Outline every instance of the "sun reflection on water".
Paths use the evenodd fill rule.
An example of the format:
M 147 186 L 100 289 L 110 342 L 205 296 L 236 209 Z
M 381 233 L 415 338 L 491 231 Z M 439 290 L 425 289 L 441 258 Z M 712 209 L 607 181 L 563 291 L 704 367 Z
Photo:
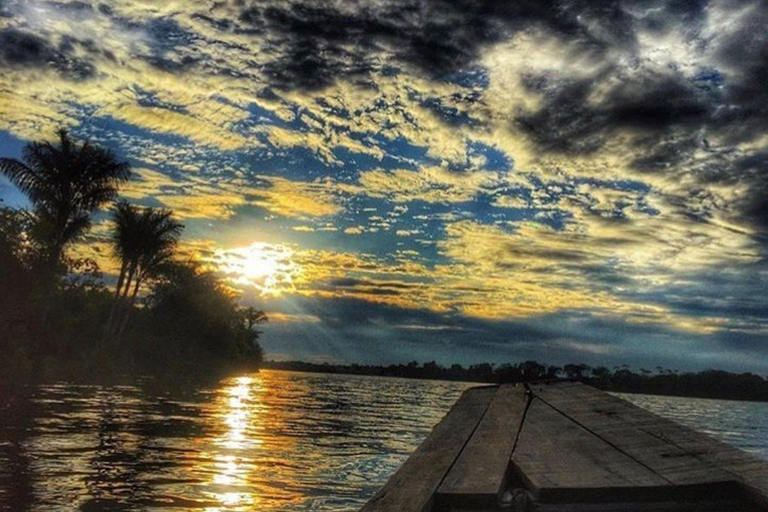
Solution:
M 0 512 L 4 498 L 10 496 L 15 509 L 36 512 L 69 512 L 75 509 L 136 511 L 170 509 L 181 512 L 296 512 L 310 510 L 345 512 L 358 509 L 405 459 L 468 384 L 406 381 L 264 371 L 249 375 L 175 390 L 167 384 L 150 381 L 136 387 L 55 385 L 41 387 L 0 424 Z
M 258 377 L 245 376 L 234 379 L 222 390 L 219 414 L 224 427 L 222 433 L 214 441 L 213 445 L 217 449 L 213 456 L 213 467 L 214 473 L 211 480 L 212 496 L 221 506 L 207 508 L 206 512 L 218 512 L 222 510 L 251 510 L 259 503 L 258 495 L 249 485 L 249 466 L 243 463 L 243 457 L 251 454 L 242 452 L 253 450 L 262 443 L 256 434 L 259 430 L 255 427 L 266 410 L 259 401 L 260 381 Z

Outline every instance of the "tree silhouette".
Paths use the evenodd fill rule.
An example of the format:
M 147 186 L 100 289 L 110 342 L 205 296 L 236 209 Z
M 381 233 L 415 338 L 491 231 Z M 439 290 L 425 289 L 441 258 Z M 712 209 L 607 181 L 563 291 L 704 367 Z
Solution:
M 153 314 L 162 319 L 163 334 L 181 340 L 186 344 L 197 344 L 198 348 L 214 357 L 229 357 L 234 353 L 244 361 L 260 362 L 263 354 L 258 342 L 259 333 L 256 327 L 267 320 L 265 313 L 254 308 L 237 308 L 236 303 L 237 293 L 220 280 L 214 272 L 204 269 L 193 262 L 184 263 L 172 262 L 164 270 L 148 299 L 148 305 Z
M 115 253 L 122 262 L 115 293 L 123 310 L 122 320 L 115 325 L 115 310 L 110 316 L 106 330 L 108 335 L 112 329 L 119 338 L 126 328 L 131 309 L 134 304 L 142 283 L 158 274 L 167 263 L 172 259 L 184 226 L 173 218 L 170 211 L 151 208 L 141 208 L 122 201 L 117 204 L 112 216 L 115 226 L 111 239 L 111 244 Z
M 105 289 L 96 262 L 88 258 L 70 259 L 66 248 L 90 227 L 92 214 L 116 196 L 119 185 L 130 177 L 129 164 L 120 162 L 108 151 L 87 143 L 76 143 L 65 130 L 58 131 L 58 142 L 31 142 L 24 149 L 22 161 L 0 157 L 0 172 L 28 196 L 33 207 L 28 210 L 5 207 L 0 198 L 0 290 L 0 357 L 9 362 L 7 375 L 14 382 L 40 371 L 61 372 L 68 380 L 73 373 L 110 375 L 114 369 L 165 373 L 170 366 L 182 372 L 214 366 L 256 368 L 263 359 L 258 326 L 267 320 L 262 310 L 238 307 L 236 294 L 220 277 L 193 264 L 173 261 L 183 227 L 168 210 L 135 206 L 122 201 L 115 204 L 110 241 L 121 267 L 113 293 Z M 151 282 L 153 288 L 139 308 L 136 303 L 143 287 Z M 133 326 L 129 336 L 122 342 L 130 318 Z M 103 344 L 94 351 L 93 340 L 101 338 Z M 103 343 L 111 335 L 114 342 L 109 346 Z
M 114 226 L 111 236 L 110 243 L 115 254 L 120 261 L 121 265 L 118 280 L 116 286 L 115 297 L 119 298 L 122 294 L 129 266 L 138 256 L 133 252 L 138 246 L 137 239 L 139 235 L 138 229 L 138 225 L 140 213 L 138 207 L 124 201 L 119 201 L 116 205 L 112 215 Z
M 0 158 L 0 172 L 21 190 L 29 199 L 33 205 L 36 218 L 36 229 L 45 247 L 44 271 L 52 278 L 61 262 L 65 247 L 82 234 L 90 226 L 92 213 L 115 197 L 119 185 L 130 177 L 130 165 L 125 162 L 119 162 L 112 152 L 89 143 L 77 144 L 64 128 L 58 131 L 58 145 L 47 142 L 31 142 L 23 149 L 23 161 L 7 158 Z
M 266 322 L 268 318 L 265 312 L 261 310 L 259 310 L 252 306 L 240 308 L 247 331 L 258 334 L 256 327 L 258 325 Z
M 268 321 L 268 317 L 265 312 L 252 306 L 244 307 L 238 309 L 238 313 L 240 314 L 245 325 L 244 334 L 242 341 L 239 345 L 239 352 L 245 356 L 252 356 L 256 355 L 257 360 L 261 361 L 263 358 L 263 352 L 258 343 L 258 339 L 262 332 L 257 329 L 257 326 Z

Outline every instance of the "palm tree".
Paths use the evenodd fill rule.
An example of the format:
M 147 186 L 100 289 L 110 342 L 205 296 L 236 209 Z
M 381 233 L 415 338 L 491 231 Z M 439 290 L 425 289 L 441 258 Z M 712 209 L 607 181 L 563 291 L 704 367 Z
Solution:
M 141 286 L 146 280 L 157 276 L 164 266 L 170 262 L 174 255 L 177 244 L 183 230 L 183 225 L 174 219 L 170 211 L 150 208 L 140 208 L 125 202 L 119 202 L 113 214 L 115 226 L 111 241 L 115 254 L 121 259 L 121 268 L 115 292 L 118 303 L 124 311 L 122 321 L 116 325 L 112 325 L 116 312 L 114 308 L 106 329 L 107 334 L 114 327 L 119 340 L 127 325 L 131 310 Z
M 111 333 L 115 317 L 121 304 L 129 268 L 133 262 L 138 259 L 139 237 L 139 224 L 141 213 L 138 207 L 120 200 L 116 205 L 112 215 L 112 219 L 115 225 L 110 240 L 114 253 L 121 262 L 120 270 L 115 292 L 115 301 L 112 306 L 104 331 L 105 338 Z
M 116 205 L 112 217 L 115 227 L 112 233 L 111 240 L 111 244 L 116 255 L 120 259 L 121 263 L 120 271 L 116 287 L 115 297 L 118 298 L 121 296 L 130 263 L 136 259 L 135 251 L 139 244 L 137 240 L 138 234 L 138 227 L 140 212 L 137 207 L 124 201 L 119 201 Z
M 136 253 L 129 269 L 128 278 L 126 283 L 124 296 L 128 296 L 129 288 L 133 280 L 134 287 L 131 296 L 131 303 L 134 302 L 143 281 L 156 276 L 163 266 L 171 260 L 173 256 L 184 226 L 173 218 L 171 211 L 146 208 L 139 217 Z
M 81 235 L 90 226 L 92 213 L 114 198 L 121 183 L 129 179 L 131 172 L 128 162 L 119 162 L 113 152 L 86 142 L 80 145 L 73 140 L 65 129 L 59 129 L 57 146 L 49 142 L 31 142 L 23 149 L 23 162 L 9 158 L 0 158 L 0 172 L 21 190 L 29 199 L 33 205 L 45 252 L 43 272 L 52 280 L 61 261 L 65 247 Z

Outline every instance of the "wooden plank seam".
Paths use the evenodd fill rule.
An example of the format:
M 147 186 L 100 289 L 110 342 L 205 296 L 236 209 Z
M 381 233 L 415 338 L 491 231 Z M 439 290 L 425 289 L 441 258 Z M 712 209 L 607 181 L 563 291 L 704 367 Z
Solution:
M 743 477 L 733 470 L 715 464 L 706 458 L 707 453 L 693 451 L 677 443 L 670 438 L 660 435 L 637 424 L 631 424 L 637 429 L 657 439 L 677 448 L 707 466 L 715 468 L 733 477 L 734 481 L 739 487 L 742 493 L 749 497 L 753 501 L 761 503 L 764 505 L 768 504 L 768 499 L 762 491 L 744 480 Z
M 479 423 L 486 414 L 494 392 L 497 386 L 485 386 L 466 390 L 444 417 L 438 423 L 427 437 L 381 489 L 363 507 L 360 511 L 379 512 L 389 511 L 398 512 L 431 512 L 434 507 L 434 491 L 444 479 L 448 471 L 453 465 L 466 444 L 467 439 L 474 433 Z M 454 421 L 457 417 L 456 412 L 461 411 L 462 407 L 466 410 L 476 407 L 483 409 L 477 411 L 477 418 L 472 417 L 471 430 L 461 443 L 461 449 L 455 450 L 450 450 L 454 455 L 444 462 L 446 466 L 440 465 L 435 476 L 438 485 L 429 485 L 432 490 L 425 501 L 412 502 L 412 501 L 405 502 L 401 499 L 392 500 L 392 496 L 395 491 L 401 491 L 396 487 L 404 482 L 397 482 L 398 477 L 402 478 L 403 471 L 412 470 L 414 457 L 422 453 L 428 443 L 434 443 L 436 432 L 442 427 L 444 431 L 447 420 Z M 491 395 L 486 399 L 481 396 L 478 403 L 474 403 L 478 397 L 471 392 Z M 458 443 L 451 445 L 457 447 Z M 445 436 L 445 431 L 440 433 Z
M 517 447 L 524 424 L 526 417 L 535 396 L 527 385 L 525 385 L 526 391 L 526 402 L 516 434 L 515 438 L 510 455 L 510 460 L 514 452 L 516 447 Z
M 460 457 L 465 448 L 472 438 L 478 428 L 482 422 L 487 413 L 490 408 L 490 404 L 493 402 L 493 398 L 490 399 L 487 406 L 480 417 L 479 421 L 475 425 L 470 434 L 466 439 L 463 444 L 456 457 L 446 471 L 438 484 L 435 488 L 435 490 L 440 488 Z M 497 385 L 497 392 L 499 387 Z
M 562 411 L 548 402 L 544 399 L 537 395 L 533 395 L 535 399 L 537 399 L 550 408 L 574 423 L 594 436 L 600 439 L 619 452 L 631 459 L 671 485 L 675 485 L 673 481 L 670 480 L 658 472 L 653 468 L 632 456 L 624 450 L 589 428 L 585 425 Z

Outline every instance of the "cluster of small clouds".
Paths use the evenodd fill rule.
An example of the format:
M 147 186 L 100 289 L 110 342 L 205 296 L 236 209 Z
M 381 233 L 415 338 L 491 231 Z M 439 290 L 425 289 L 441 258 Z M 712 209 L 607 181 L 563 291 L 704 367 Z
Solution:
M 340 210 L 332 182 L 325 181 L 309 182 L 292 181 L 284 178 L 267 176 L 252 176 L 248 183 L 239 178 L 216 181 L 194 174 L 185 174 L 177 179 L 148 168 L 135 169 L 135 178 L 122 191 L 123 197 L 152 205 L 160 206 L 173 210 L 177 216 L 183 219 L 226 219 L 234 215 L 238 207 L 250 205 L 262 207 L 267 211 L 282 216 L 302 218 L 333 215 Z
M 768 238 L 768 34 L 768 7 L 760 0 L 683 3 L 659 0 L 641 5 L 627 1 L 523 2 L 420 0 L 308 1 L 39 1 L 6 0 L 0 4 L 0 129 L 23 141 L 50 137 L 55 126 L 70 126 L 79 134 L 116 147 L 136 163 L 136 177 L 122 193 L 131 201 L 170 208 L 190 224 L 214 223 L 217 230 L 261 216 L 284 226 L 298 244 L 290 251 L 290 277 L 270 285 L 304 297 L 366 301 L 372 304 L 494 320 L 578 311 L 699 334 L 765 332 L 768 319 L 754 311 L 712 307 L 723 288 L 753 295 L 755 275 L 761 280 Z M 238 260 L 242 247 L 213 247 L 221 237 L 197 227 L 194 240 L 206 246 L 206 257 Z M 321 232 L 346 239 L 344 248 L 319 247 Z M 730 276 L 724 282 L 706 279 L 713 274 Z

